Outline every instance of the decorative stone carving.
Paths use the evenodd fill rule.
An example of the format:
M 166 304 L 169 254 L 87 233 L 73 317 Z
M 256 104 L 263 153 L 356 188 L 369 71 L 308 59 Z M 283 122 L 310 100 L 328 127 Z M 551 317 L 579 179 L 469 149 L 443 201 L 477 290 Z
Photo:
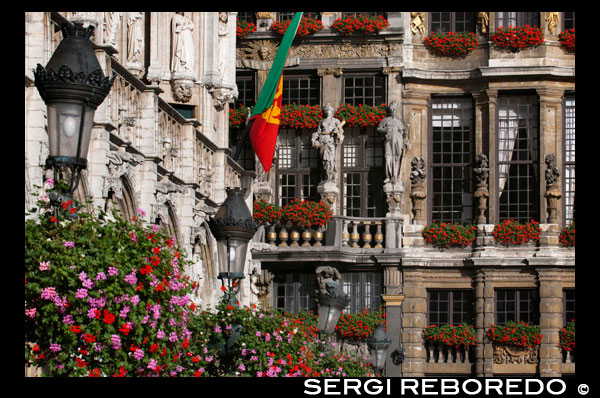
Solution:
M 143 23 L 143 12 L 127 12 L 127 68 L 138 74 L 142 72 L 143 58 L 143 44 L 144 40 Z
M 275 13 L 273 12 L 256 12 L 256 18 L 259 19 L 274 19 L 275 17 Z
M 223 83 L 217 86 L 207 85 L 208 90 L 211 95 L 213 99 L 213 105 L 217 111 L 222 111 L 228 103 L 234 103 L 237 98 L 239 94 L 236 86 L 230 86 Z
M 417 34 L 424 35 L 426 30 L 425 23 L 425 12 L 410 12 L 411 20 L 410 24 L 410 28 L 411 32 L 415 35 Z
M 546 188 L 545 196 L 547 200 L 547 209 L 548 217 L 547 222 L 553 224 L 558 223 L 558 202 L 562 195 L 559 183 L 558 183 L 560 175 L 555 156 L 554 154 L 548 154 L 545 156 L 546 172 L 545 170 Z
M 121 22 L 122 12 L 104 12 L 104 43 L 117 47 L 116 38 L 118 32 L 120 27 Z
M 494 344 L 493 359 L 493 363 L 498 364 L 538 364 L 538 346 L 535 346 L 526 348 L 517 346 L 503 345 L 498 345 Z
M 330 266 L 319 266 L 315 271 L 317 275 L 316 279 L 317 285 L 317 289 L 323 293 L 327 294 L 327 286 L 337 285 L 341 289 L 342 276 L 338 270 L 334 267 Z
M 173 99 L 177 102 L 186 103 L 190 101 L 193 94 L 194 81 L 190 80 L 171 80 L 171 87 Z
M 96 12 L 73 12 L 70 21 L 74 23 L 81 23 L 84 27 L 90 25 L 91 25 L 95 28 L 97 27 L 98 23 L 96 18 Z
M 425 222 L 423 211 L 424 200 L 426 197 L 424 182 L 426 177 L 425 168 L 425 161 L 422 157 L 416 156 L 411 160 L 411 171 L 410 175 L 411 185 L 411 191 L 410 196 L 412 201 L 413 223 L 416 224 L 424 224 Z
M 293 46 L 290 50 L 290 57 L 313 58 L 353 58 L 376 57 L 386 57 L 394 54 L 399 51 L 399 47 L 392 43 L 370 44 L 362 44 L 344 43 L 339 45 L 327 44 L 301 44 L 297 46 Z
M 559 22 L 559 12 L 547 12 L 546 15 L 545 19 L 547 23 L 547 27 L 549 32 L 552 34 L 554 34 L 556 30 L 556 28 Z
M 386 166 L 386 178 L 383 183 L 390 183 L 394 184 L 398 182 L 400 177 L 400 170 L 404 151 L 410 149 L 410 143 L 408 135 L 408 130 L 406 125 L 402 119 L 395 117 L 398 107 L 396 102 L 392 101 L 387 108 L 387 117 L 381 120 L 376 130 L 384 135 L 384 142 Z
M 268 40 L 257 40 L 248 43 L 248 47 L 238 49 L 238 57 L 256 60 L 267 61 L 273 61 L 278 49 L 278 45 L 274 41 Z
M 478 12 L 477 18 L 478 24 L 480 31 L 482 34 L 486 34 L 489 24 L 489 13 L 487 12 Z
M 485 224 L 486 222 L 485 212 L 487 209 L 487 199 L 489 196 L 488 186 L 489 170 L 489 165 L 487 155 L 480 153 L 475 156 L 475 167 L 473 170 L 477 187 L 475 192 L 474 197 L 479 199 L 478 209 L 479 207 L 479 215 L 477 219 L 477 224 Z
M 319 76 L 323 76 L 328 74 L 332 74 L 336 77 L 339 77 L 343 75 L 343 70 L 340 66 L 336 68 L 323 68 L 317 69 L 317 75 Z
M 124 147 L 120 147 L 119 151 L 109 151 L 107 154 L 107 159 L 108 175 L 104 178 L 103 196 L 108 199 L 110 191 L 114 192 L 114 196 L 119 199 L 123 199 L 121 177 L 126 176 L 130 181 L 134 181 L 134 179 L 130 177 L 133 167 L 143 164 L 145 158 L 141 155 L 135 154 L 126 151 Z
M 311 138 L 312 145 L 319 150 L 320 156 L 323 163 L 325 174 L 325 179 L 321 182 L 335 183 L 337 178 L 337 167 L 336 163 L 338 147 L 340 147 L 343 141 L 343 122 L 333 116 L 334 109 L 327 103 L 323 108 L 325 116 L 319 123 L 316 132 L 314 132 Z

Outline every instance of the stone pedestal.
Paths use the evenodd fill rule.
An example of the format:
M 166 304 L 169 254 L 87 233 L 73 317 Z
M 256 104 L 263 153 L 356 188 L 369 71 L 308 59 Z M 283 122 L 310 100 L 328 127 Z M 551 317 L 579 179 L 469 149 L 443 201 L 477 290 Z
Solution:
M 328 182 L 322 181 L 317 187 L 317 191 L 320 195 L 323 202 L 329 206 L 334 215 L 339 214 L 338 207 L 339 189 L 334 182 Z
M 266 181 L 254 181 L 254 194 L 257 200 L 263 200 L 267 202 L 272 203 L 274 197 L 273 193 L 273 189 L 270 184 Z
M 386 200 L 388 204 L 388 212 L 385 217 L 401 217 L 402 213 L 401 204 L 404 192 L 404 186 L 402 182 L 397 182 L 395 183 L 386 183 L 383 188 L 385 194 L 387 199 Z
M 171 79 L 171 84 L 172 96 L 175 101 L 182 103 L 186 103 L 190 101 L 193 93 L 194 83 L 196 79 L 193 75 L 189 75 L 179 74 L 173 73 Z

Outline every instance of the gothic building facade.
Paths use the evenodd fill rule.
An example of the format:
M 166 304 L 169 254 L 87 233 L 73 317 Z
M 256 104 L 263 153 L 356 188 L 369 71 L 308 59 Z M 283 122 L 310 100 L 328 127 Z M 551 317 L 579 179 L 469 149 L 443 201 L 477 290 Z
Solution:
M 96 112 L 87 168 L 75 196 L 131 216 L 140 208 L 194 256 L 195 265 L 186 271 L 201 282 L 194 298 L 199 306 L 213 305 L 220 299 L 215 241 L 206 223 L 225 199 L 225 187 L 246 187 L 249 208 L 256 198 L 283 205 L 296 198 L 328 202 L 334 214 L 326 227 L 309 235 L 277 225 L 260 229 L 250 246 L 241 295 L 242 303 L 258 302 L 289 311 L 314 310 L 315 268 L 326 264 L 338 269 L 351 300 L 346 312 L 385 308 L 393 351 L 406 353 L 403 361 L 387 359 L 386 370 L 388 376 L 468 375 L 487 376 L 507 374 L 554 376 L 574 374 L 574 359 L 558 346 L 559 330 L 575 316 L 574 249 L 559 246 L 559 234 L 575 217 L 575 56 L 560 45 L 559 34 L 576 26 L 574 12 L 395 12 L 361 13 L 382 16 L 389 24 L 377 34 L 340 35 L 330 25 L 352 14 L 343 12 L 304 13 L 323 22 L 324 30 L 294 39 L 283 75 L 283 103 L 338 108 L 345 105 L 376 107 L 395 104 L 393 118 L 402 124 L 401 158 L 393 158 L 379 124 L 345 124 L 328 173 L 311 139 L 316 129 L 281 126 L 273 169 L 263 174 L 247 141 L 237 162 L 232 155 L 241 141 L 243 127 L 230 126 L 229 115 L 241 106 L 253 106 L 265 80 L 281 37 L 270 26 L 289 20 L 294 13 L 274 12 L 86 12 L 27 12 L 25 26 L 25 210 L 34 206 L 35 185 L 42 186 L 48 150 L 44 104 L 33 83 L 33 70 L 38 63 L 45 65 L 61 39 L 59 25 L 68 21 L 95 25 L 92 41 L 105 74 L 116 75 L 110 95 Z M 544 338 L 537 350 L 518 353 L 504 351 L 485 338 L 489 326 L 510 320 L 540 325 Z M 423 329 L 432 324 L 458 324 L 464 322 L 474 325 L 479 344 L 467 353 L 440 350 L 424 342 Z M 422 230 L 434 221 L 477 226 L 476 240 L 466 248 L 440 249 L 426 243 Z M 538 243 L 507 248 L 494 242 L 493 226 L 507 219 L 539 222 L 542 230 Z M 434 55 L 422 42 L 431 33 L 473 33 L 479 43 L 469 55 L 456 58 Z M 502 26 L 538 26 L 544 42 L 535 47 L 510 52 L 495 46 L 490 36 Z M 244 37 L 236 37 L 236 21 L 252 22 L 258 29 Z

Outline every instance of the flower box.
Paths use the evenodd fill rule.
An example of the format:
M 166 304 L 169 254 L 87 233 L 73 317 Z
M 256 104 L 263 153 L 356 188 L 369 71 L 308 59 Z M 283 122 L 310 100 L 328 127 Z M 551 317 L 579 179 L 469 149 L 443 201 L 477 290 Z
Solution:
M 563 351 L 575 351 L 575 320 L 570 320 L 565 327 L 560 330 L 560 346 Z
M 560 33 L 559 36 L 559 42 L 561 47 L 566 51 L 570 53 L 575 53 L 575 28 L 572 28 Z
M 258 200 L 254 202 L 253 209 L 253 219 L 257 222 L 262 225 L 273 225 L 280 221 L 281 217 L 281 207 L 263 200 Z
M 305 37 L 313 34 L 323 29 L 324 26 L 321 20 L 303 16 L 301 19 L 297 29 L 296 36 Z M 270 29 L 277 34 L 284 35 L 288 28 L 290 24 L 291 20 L 282 22 L 276 21 L 272 23 Z
M 568 227 L 564 228 L 561 232 L 559 236 L 560 245 L 564 247 L 575 247 L 575 222 L 571 222 Z
M 476 226 L 472 225 L 465 226 L 458 224 L 451 224 L 443 222 L 439 224 L 435 222 L 423 228 L 423 236 L 426 242 L 440 248 L 465 247 L 471 244 L 476 239 Z
M 530 242 L 533 243 L 539 240 L 541 229 L 538 222 L 533 220 L 526 224 L 520 223 L 511 219 L 498 224 L 496 224 L 492 233 L 496 242 L 502 245 L 519 245 Z
M 256 31 L 257 29 L 256 25 L 253 23 L 237 19 L 236 22 L 236 37 L 240 39 L 243 39 L 248 35 Z
M 250 109 L 249 107 L 241 106 L 237 108 L 230 108 L 229 115 L 229 128 L 240 128 L 244 127 L 246 121 L 249 113 Z
M 336 19 L 330 26 L 331 30 L 339 34 L 346 36 L 353 34 L 376 34 L 389 26 L 389 22 L 382 15 L 372 16 L 356 15 L 358 16 L 349 16 L 343 19 L 341 18 Z
M 469 353 L 471 347 L 478 345 L 475 330 L 473 326 L 464 323 L 460 325 L 431 325 L 423 330 L 423 335 L 427 352 L 427 363 L 470 363 Z
M 453 58 L 464 58 L 474 50 L 479 44 L 476 35 L 473 33 L 459 33 L 449 32 L 445 33 L 441 32 L 432 32 L 430 35 L 423 39 L 423 43 L 432 54 L 439 56 L 443 56 Z
M 331 217 L 332 213 L 329 207 L 321 201 L 317 202 L 304 200 L 295 199 L 283 207 L 280 212 L 282 223 L 289 222 L 295 225 L 307 228 L 324 226 Z
M 386 117 L 387 114 L 386 105 L 382 104 L 378 106 L 372 106 L 359 104 L 357 106 L 349 104 L 341 104 L 335 112 L 334 117 L 346 121 L 346 126 L 351 127 L 376 127 L 382 119 Z
M 490 38 L 496 48 L 507 50 L 513 52 L 518 52 L 523 49 L 536 47 L 544 43 L 544 39 L 542 31 L 537 27 L 532 27 L 529 25 L 514 27 L 510 26 L 506 28 L 501 27 L 494 33 L 490 34 Z
M 519 323 L 510 321 L 502 325 L 492 325 L 486 335 L 493 344 L 494 349 L 493 358 L 493 363 L 501 365 L 510 364 L 524 364 L 528 365 L 537 364 L 539 360 L 539 346 L 543 336 L 540 332 L 540 325 L 530 325 L 523 322 Z
M 340 338 L 354 344 L 365 341 L 372 336 L 377 325 L 382 324 L 387 325 L 386 317 L 381 308 L 376 311 L 369 311 L 366 307 L 364 310 L 358 313 L 342 313 L 335 328 L 336 335 Z
M 302 105 L 291 104 L 282 106 L 282 109 L 280 122 L 282 128 L 291 128 L 300 129 L 304 128 L 309 129 L 316 129 L 319 123 L 322 119 L 322 111 L 320 105 Z

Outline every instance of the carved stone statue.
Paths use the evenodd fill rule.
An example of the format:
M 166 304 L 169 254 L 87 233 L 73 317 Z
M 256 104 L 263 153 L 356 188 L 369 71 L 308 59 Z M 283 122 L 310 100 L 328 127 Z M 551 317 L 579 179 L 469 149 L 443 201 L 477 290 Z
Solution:
M 548 31 L 552 34 L 554 34 L 559 21 L 559 12 L 548 12 L 545 19 L 547 23 Z
M 397 102 L 391 102 L 387 109 L 387 116 L 378 124 L 377 131 L 384 134 L 385 155 L 386 163 L 386 178 L 383 183 L 391 182 L 395 184 L 399 181 L 401 164 L 404 151 L 410 149 L 410 142 L 408 137 L 408 133 L 406 125 L 402 119 L 396 117 L 397 107 Z
M 478 12 L 477 18 L 480 29 L 481 34 L 485 34 L 487 33 L 487 29 L 489 25 L 489 16 L 488 12 Z
M 192 33 L 194 25 L 190 19 L 185 16 L 183 12 L 177 12 L 173 18 L 171 27 L 172 33 L 171 39 L 172 43 L 171 71 L 173 74 L 194 75 L 193 65 L 194 61 L 194 47 Z
M 547 200 L 547 211 L 548 215 L 547 222 L 553 224 L 558 223 L 558 201 L 562 195 L 558 182 L 560 175 L 555 156 L 555 155 L 551 153 L 546 155 L 544 159 L 546 164 L 545 178 L 546 180 L 546 189 L 545 196 Z
M 104 42 L 111 45 L 116 46 L 116 36 L 120 26 L 122 12 L 104 12 L 104 29 L 105 31 Z
M 425 216 L 423 211 L 424 201 L 426 197 L 426 194 L 424 186 L 424 182 L 426 177 L 425 168 L 425 161 L 422 157 L 416 156 L 411 160 L 411 171 L 410 175 L 411 185 L 411 191 L 410 196 L 412 201 L 413 223 L 416 224 L 425 224 Z
M 317 278 L 317 289 L 324 293 L 328 291 L 326 286 L 337 285 L 341 289 L 342 276 L 336 268 L 329 266 L 321 266 L 316 269 Z
M 546 184 L 547 188 L 554 187 L 558 181 L 560 174 L 557 165 L 556 159 L 554 154 L 547 154 L 545 157 L 546 169 L 545 174 Z
M 325 181 L 335 183 L 337 173 L 336 158 L 337 148 L 343 141 L 343 122 L 333 116 L 333 109 L 328 103 L 322 108 L 326 116 L 318 123 L 317 131 L 312 134 L 311 141 L 313 146 L 318 149 L 322 160 L 325 172 Z
M 473 170 L 474 175 L 477 187 L 474 193 L 475 198 L 479 199 L 479 205 L 478 203 L 479 213 L 477 220 L 477 224 L 485 224 L 486 220 L 485 216 L 485 212 L 487 209 L 487 199 L 489 196 L 488 186 L 489 172 L 489 164 L 487 156 L 482 153 L 480 153 L 475 156 L 475 166 Z
M 127 12 L 127 19 L 128 32 L 127 37 L 127 56 L 128 66 L 131 66 L 141 68 L 143 59 L 142 58 L 143 41 L 144 35 L 142 24 L 143 24 L 143 12 Z
M 424 12 L 411 12 L 410 14 L 411 18 L 410 27 L 411 32 L 416 35 L 418 33 L 422 34 L 421 35 L 425 34 L 425 30 L 426 30 L 424 23 L 425 21 L 425 17 Z

